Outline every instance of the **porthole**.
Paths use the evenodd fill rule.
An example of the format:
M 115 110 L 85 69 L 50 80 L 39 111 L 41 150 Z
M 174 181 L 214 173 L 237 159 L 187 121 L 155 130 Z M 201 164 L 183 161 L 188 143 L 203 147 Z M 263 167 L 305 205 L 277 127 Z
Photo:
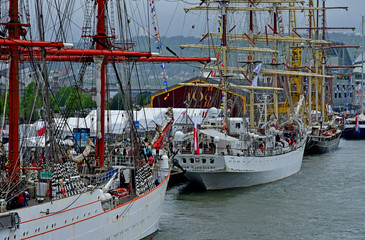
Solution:
M 203 165 L 204 164 L 206 163 L 206 159 L 204 157 L 202 160 Z
M 72 221 L 74 221 L 74 217 L 72 217 Z
M 194 159 L 192 158 L 190 158 L 190 163 L 193 164 L 194 164 Z
M 183 158 L 182 161 L 185 165 L 187 162 L 186 158 Z
M 90 216 L 90 212 L 88 212 L 88 216 Z
M 210 159 L 210 164 L 214 164 L 214 159 L 212 159 L 214 158 Z
M 64 224 L 67 224 L 67 220 L 63 221 L 66 223 Z

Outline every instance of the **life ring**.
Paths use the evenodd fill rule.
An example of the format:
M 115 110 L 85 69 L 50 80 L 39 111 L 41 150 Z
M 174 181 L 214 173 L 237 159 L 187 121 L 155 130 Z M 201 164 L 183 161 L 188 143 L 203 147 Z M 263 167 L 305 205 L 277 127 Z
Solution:
M 115 190 L 111 190 L 113 191 L 111 192 L 113 195 L 119 197 L 117 198 L 121 198 L 124 197 L 128 195 L 128 190 L 125 188 L 119 188 Z

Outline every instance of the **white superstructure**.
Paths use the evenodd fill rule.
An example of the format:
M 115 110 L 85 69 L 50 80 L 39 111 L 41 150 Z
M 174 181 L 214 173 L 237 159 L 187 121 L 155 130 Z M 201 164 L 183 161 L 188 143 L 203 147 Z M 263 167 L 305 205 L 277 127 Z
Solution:
M 202 126 L 203 129 L 199 129 L 199 154 L 192 150 L 195 143 L 192 139 L 192 134 L 179 132 L 175 133 L 175 147 L 180 151 L 175 157 L 181 167 L 186 170 L 186 175 L 191 182 L 208 190 L 222 189 L 240 187 L 245 187 L 277 181 L 297 173 L 301 167 L 306 140 L 306 132 L 299 120 L 294 124 L 289 124 L 288 127 L 267 127 L 262 134 L 254 130 L 250 131 L 245 127 L 244 120 L 239 118 L 230 118 L 230 136 L 218 124 L 213 126 Z M 212 124 L 213 122 L 220 123 L 219 118 L 208 119 L 205 122 Z
M 161 207 L 164 199 L 169 177 L 169 169 L 154 171 L 154 179 L 158 179 L 160 184 L 141 196 L 137 197 L 126 196 L 119 199 L 113 197 L 106 191 L 99 188 L 65 198 L 43 203 L 6 212 L 0 214 L 0 221 L 4 227 L 0 231 L 0 239 L 51 239 L 55 240 L 76 239 L 80 240 L 83 239 L 142 239 L 151 237 L 157 232 L 161 211 Z M 14 213 L 19 217 L 19 222 L 14 215 Z M 10 224 L 4 226 L 4 222 Z M 10 219 L 14 223 L 8 222 Z

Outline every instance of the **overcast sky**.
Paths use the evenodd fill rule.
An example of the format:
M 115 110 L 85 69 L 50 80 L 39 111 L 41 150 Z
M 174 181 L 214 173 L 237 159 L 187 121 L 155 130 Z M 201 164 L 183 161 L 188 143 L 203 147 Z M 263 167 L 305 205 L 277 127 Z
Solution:
M 185 14 L 183 8 L 195 6 L 187 3 L 198 3 L 200 0 L 157 0 L 156 5 L 161 35 L 174 36 L 184 34 L 182 28 L 189 32 L 189 28 L 196 24 L 198 18 L 194 17 L 194 13 Z M 329 27 L 333 26 L 342 27 L 356 27 L 356 32 L 361 32 L 361 16 L 365 14 L 365 0 L 326 0 L 326 6 L 347 6 L 349 7 L 348 11 L 344 10 L 327 10 L 327 26 Z M 301 24 L 301 19 L 297 18 L 297 24 L 298 28 Z M 351 33 L 353 31 L 347 30 L 342 31 Z M 315 4 L 316 0 L 314 0 Z

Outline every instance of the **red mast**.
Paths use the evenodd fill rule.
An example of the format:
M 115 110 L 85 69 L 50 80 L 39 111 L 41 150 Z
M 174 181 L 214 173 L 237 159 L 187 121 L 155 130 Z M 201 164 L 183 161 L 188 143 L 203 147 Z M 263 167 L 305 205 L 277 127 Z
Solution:
M 18 165 L 18 136 L 19 106 L 19 78 L 18 63 L 19 57 L 18 46 L 10 46 L 10 53 L 11 61 L 10 59 L 9 80 L 9 143 L 8 158 L 10 167 L 8 171 L 10 182 L 18 179 L 19 166 Z M 9 38 L 14 39 L 19 39 L 19 29 L 18 4 L 18 0 L 10 0 L 9 9 L 10 23 L 8 26 Z
M 9 11 L 10 19 L 10 23 L 2 23 L 8 26 L 9 35 L 9 39 L 0 39 L 0 46 L 4 46 L 8 49 L 0 48 L 0 60 L 5 60 L 10 59 L 9 82 L 9 91 L 10 95 L 9 100 L 9 155 L 8 157 L 10 165 L 9 172 L 9 180 L 13 181 L 18 179 L 19 172 L 18 157 L 18 146 L 19 98 L 19 85 L 18 66 L 21 53 L 24 57 L 21 61 L 28 61 L 32 59 L 40 60 L 40 48 L 46 48 L 46 59 L 52 61 L 72 61 L 76 62 L 91 61 L 93 56 L 97 67 L 100 67 L 100 79 L 98 83 L 97 101 L 99 102 L 98 115 L 98 120 L 96 145 L 96 154 L 99 166 L 104 166 L 104 160 L 105 112 L 105 66 L 107 62 L 111 61 L 110 56 L 114 56 L 116 61 L 160 62 L 165 61 L 170 62 L 181 61 L 205 61 L 209 62 L 213 59 L 207 58 L 197 58 L 191 57 L 187 58 L 175 56 L 174 57 L 162 56 L 153 57 L 150 52 L 141 52 L 110 50 L 108 46 L 105 23 L 105 11 L 107 0 L 94 0 L 98 3 L 97 34 L 93 36 L 96 41 L 96 49 L 68 49 L 73 47 L 73 44 L 68 44 L 57 42 L 53 42 L 26 40 L 19 40 L 20 27 L 26 24 L 19 24 L 18 9 L 18 0 L 10 0 Z M 24 46 L 31 47 L 31 55 L 29 49 L 25 49 Z M 128 59 L 133 56 L 139 59 Z
M 99 166 L 104 166 L 104 149 L 105 143 L 104 145 L 105 129 L 105 65 L 106 63 L 104 58 L 101 65 L 100 76 L 100 89 L 98 89 L 97 98 L 100 104 L 99 108 L 97 112 L 98 116 L 97 115 L 98 121 L 96 141 L 96 156 L 99 161 Z M 106 0 L 97 0 L 98 5 L 97 28 L 97 35 L 93 37 L 95 37 L 97 45 L 95 49 L 102 50 L 107 48 L 106 34 L 105 25 L 105 14 Z

